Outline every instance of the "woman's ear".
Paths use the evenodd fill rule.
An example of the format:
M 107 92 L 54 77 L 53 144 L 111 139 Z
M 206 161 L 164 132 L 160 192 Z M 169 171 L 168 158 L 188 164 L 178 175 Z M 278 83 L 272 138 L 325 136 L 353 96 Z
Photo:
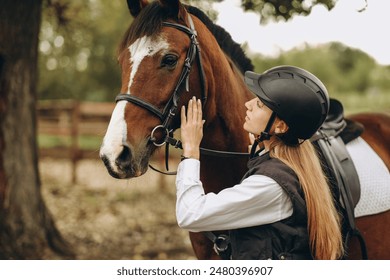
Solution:
M 277 119 L 275 122 L 275 134 L 283 134 L 287 132 L 289 128 L 288 126 L 283 120 Z

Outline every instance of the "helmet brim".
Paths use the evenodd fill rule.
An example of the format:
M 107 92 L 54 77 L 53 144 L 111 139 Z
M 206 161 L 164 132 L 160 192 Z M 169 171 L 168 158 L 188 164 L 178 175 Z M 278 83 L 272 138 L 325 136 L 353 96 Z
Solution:
M 264 104 L 272 110 L 274 111 L 276 105 L 266 94 L 260 85 L 259 81 L 262 76 L 262 74 L 258 74 L 254 72 L 250 71 L 246 71 L 244 79 L 247 86 L 253 94 L 257 96 Z

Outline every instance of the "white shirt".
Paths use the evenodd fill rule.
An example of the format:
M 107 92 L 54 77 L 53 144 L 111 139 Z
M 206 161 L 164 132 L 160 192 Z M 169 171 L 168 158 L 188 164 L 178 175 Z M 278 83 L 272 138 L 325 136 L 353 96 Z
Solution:
M 176 180 L 177 195 L 176 210 L 176 217 L 179 226 L 194 232 L 205 231 L 234 229 L 267 224 L 282 220 L 292 215 L 292 203 L 288 195 L 279 184 L 269 177 L 261 175 L 252 175 L 233 187 L 224 189 L 217 194 L 213 193 L 205 194 L 200 177 L 200 161 L 193 159 L 186 159 L 179 164 Z

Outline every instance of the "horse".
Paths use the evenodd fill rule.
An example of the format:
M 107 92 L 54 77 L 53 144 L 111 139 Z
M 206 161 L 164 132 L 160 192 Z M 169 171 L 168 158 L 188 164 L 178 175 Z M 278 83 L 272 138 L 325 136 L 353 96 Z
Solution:
M 111 117 L 100 151 L 100 155 L 110 175 L 119 179 L 128 179 L 141 176 L 147 171 L 151 156 L 164 144 L 164 139 L 169 139 L 173 132 L 180 127 L 180 114 L 176 114 L 178 108 L 185 104 L 194 96 L 202 100 L 205 123 L 201 146 L 205 148 L 243 153 L 248 151 L 249 137 L 242 127 L 246 110 L 244 103 L 254 97 L 244 83 L 243 74 L 246 70 L 253 70 L 253 66 L 242 49 L 223 28 L 216 25 L 199 9 L 176 1 L 161 0 L 150 3 L 145 0 L 128 0 L 127 4 L 134 19 L 124 35 L 118 51 L 118 61 L 122 71 L 122 79 L 121 92 L 116 99 L 117 103 Z M 217 193 L 222 189 L 239 183 L 246 170 L 247 157 L 219 157 L 201 153 L 201 178 L 205 192 Z M 390 211 L 357 219 L 357 224 L 363 231 L 370 257 L 374 259 L 390 259 L 390 238 L 386 236 L 390 226 Z M 359 121 L 370 128 L 362 136 L 376 151 L 386 163 L 387 169 L 390 168 L 389 155 L 390 116 L 384 116 L 385 124 L 373 114 Z M 189 235 L 195 255 L 199 259 L 220 259 L 213 249 L 213 244 L 204 234 L 190 232 Z M 350 249 L 350 258 L 359 258 L 359 249 L 352 239 Z

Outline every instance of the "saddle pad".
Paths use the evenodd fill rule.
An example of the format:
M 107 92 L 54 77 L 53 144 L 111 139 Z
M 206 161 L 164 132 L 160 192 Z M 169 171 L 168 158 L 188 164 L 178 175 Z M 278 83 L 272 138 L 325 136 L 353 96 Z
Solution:
M 390 175 L 389 171 L 384 163 L 371 147 L 360 137 L 347 144 L 346 147 L 351 157 L 357 171 L 361 187 L 361 196 L 359 201 L 355 208 L 355 217 L 359 217 L 369 215 L 380 213 L 390 209 Z

